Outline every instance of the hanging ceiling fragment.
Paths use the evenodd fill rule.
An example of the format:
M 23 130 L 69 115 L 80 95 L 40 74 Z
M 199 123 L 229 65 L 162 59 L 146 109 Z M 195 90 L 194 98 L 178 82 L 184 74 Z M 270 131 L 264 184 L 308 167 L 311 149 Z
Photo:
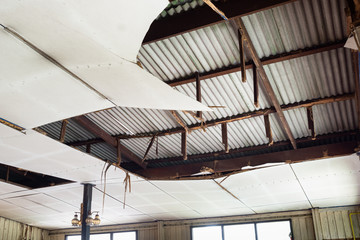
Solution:
M 104 2 L 92 1 L 14 1 L 6 0 L 2 5 L 0 12 L 0 22 L 3 26 L 0 32 L 1 49 L 0 64 L 0 70 L 2 74 L 0 78 L 0 101 L 1 117 L 25 128 L 31 128 L 59 120 L 116 106 L 159 109 L 205 111 L 211 110 L 198 102 L 174 90 L 166 84 L 141 68 L 134 63 L 143 38 L 151 23 L 167 4 L 167 0 L 109 1 Z

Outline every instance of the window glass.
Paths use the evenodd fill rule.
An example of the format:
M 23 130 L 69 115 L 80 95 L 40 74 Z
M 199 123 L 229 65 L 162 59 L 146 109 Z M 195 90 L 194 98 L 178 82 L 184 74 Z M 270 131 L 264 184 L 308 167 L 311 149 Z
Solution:
M 240 240 L 238 239 L 245 240 L 256 240 L 255 233 L 255 229 L 254 224 L 240 224 L 236 225 L 226 225 L 222 228 L 224 228 L 224 240 Z
M 110 240 L 110 233 L 105 233 L 107 234 L 91 234 L 90 236 L 90 240 Z
M 291 232 L 290 221 L 280 221 L 276 222 L 256 223 L 257 230 L 258 240 L 271 240 L 275 239 L 280 240 L 289 240 L 291 239 L 290 234 L 291 236 Z
M 113 240 L 136 240 L 136 232 L 120 232 L 118 233 L 113 233 Z
M 198 227 L 192 228 L 192 239 L 195 240 L 222 240 L 222 231 L 221 226 L 212 226 L 208 227 Z
M 66 239 L 67 240 L 81 240 L 81 235 L 75 235 L 71 236 L 67 236 Z

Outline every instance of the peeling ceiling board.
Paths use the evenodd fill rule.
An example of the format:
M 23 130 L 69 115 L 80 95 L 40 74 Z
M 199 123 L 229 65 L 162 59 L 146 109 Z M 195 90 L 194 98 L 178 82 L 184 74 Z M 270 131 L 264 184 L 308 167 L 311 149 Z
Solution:
M 79 80 L 73 78 L 40 55 L 20 40 L 13 37 L 3 28 L 1 32 L 2 52 L 0 59 L 2 75 L 0 83 L 1 93 L 8 93 L 0 96 L 0 102 L 12 103 L 12 107 L 7 107 L 4 118 L 25 128 L 30 128 L 55 121 L 98 110 L 116 106 L 176 110 L 212 111 L 200 103 L 174 90 L 169 86 L 132 62 L 135 59 L 143 37 L 152 21 L 169 2 L 164 0 L 154 0 L 150 1 L 142 0 L 130 2 L 124 1 L 109 1 L 105 3 L 94 1 L 61 1 L 49 2 L 44 0 L 34 1 L 8 1 L 3 2 L 3 6 L 0 10 L 0 23 L 17 33 L 91 86 L 87 87 Z M 47 110 L 46 114 L 41 112 L 42 109 Z M 102 11 L 107 13 L 99 16 Z M 27 118 L 23 119 L 25 113 Z
M 0 64 L 0 108 L 1 110 L 0 117 L 12 122 L 25 128 L 31 128 L 77 115 L 115 106 L 110 102 L 101 98 L 94 92 L 89 90 L 86 86 L 58 68 L 47 60 L 19 41 L 1 29 L 0 34 L 1 49 Z
M 60 0 L 52 1 L 40 0 L 32 1 L 33 0 L 17 1 L 6 0 L 2 1 L 1 16 L 1 24 L 8 26 L 18 31 L 26 38 L 46 52 L 51 53 L 63 50 L 68 51 L 74 50 L 74 54 L 80 53 L 88 45 L 93 43 L 106 50 L 124 59 L 135 62 L 144 37 L 153 21 L 163 10 L 170 3 L 166 0 L 138 0 L 134 1 L 120 0 L 110 0 L 102 2 L 94 0 Z M 68 48 L 60 49 L 59 46 L 64 47 L 65 42 L 74 43 Z M 62 43 L 57 43 L 59 37 L 63 38 Z M 90 55 L 93 49 L 86 49 Z M 52 51 L 48 51 L 50 47 L 55 47 Z M 76 37 L 73 41 L 69 41 L 72 37 Z M 58 56 L 49 54 L 54 57 Z
M 25 135 L 20 133 L 16 136 L 8 137 L 4 137 L 2 133 L 8 133 L 10 128 L 0 123 L 0 162 L 12 166 L 35 172 L 67 179 L 75 181 L 89 181 L 100 180 L 101 176 L 101 172 L 104 165 L 102 161 L 89 155 L 70 147 L 32 130 L 28 130 Z M 13 131 L 18 132 L 16 130 L 10 129 Z

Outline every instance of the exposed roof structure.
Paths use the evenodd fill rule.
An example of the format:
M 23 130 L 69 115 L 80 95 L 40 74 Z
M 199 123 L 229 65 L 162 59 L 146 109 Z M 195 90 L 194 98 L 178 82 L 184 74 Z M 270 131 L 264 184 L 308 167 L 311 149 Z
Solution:
M 199 172 L 204 166 L 212 169 L 218 175 L 240 170 L 245 166 L 288 160 L 298 161 L 345 154 L 342 147 L 349 146 L 349 154 L 355 148 L 359 123 L 355 97 L 357 89 L 356 78 L 357 55 L 353 55 L 350 50 L 343 48 L 347 33 L 344 1 L 329 1 L 324 2 L 314 1 L 278 1 L 260 4 L 260 9 L 234 8 L 235 1 L 217 2 L 220 9 L 230 17 L 230 21 L 223 20 L 207 6 L 196 1 L 179 3 L 168 9 L 152 24 L 137 58 L 142 67 L 177 90 L 213 108 L 213 112 L 202 112 L 200 119 L 194 113 L 117 107 L 88 114 L 80 119 L 70 119 L 67 125 L 64 143 L 90 153 L 106 161 L 117 163 L 116 139 L 120 141 L 123 151 L 129 151 L 134 155 L 132 160 L 123 153 L 122 167 L 150 179 L 188 177 Z M 58 122 L 39 127 L 52 138 L 59 139 L 62 123 Z M 244 59 L 246 82 L 242 82 L 242 65 L 239 47 L 240 41 L 238 31 L 245 34 Z M 185 19 L 197 16 L 187 25 Z M 281 158 L 274 152 L 281 152 L 286 158 Z M 103 134 L 111 136 L 111 140 L 103 138 Z M 208 19 L 199 14 L 212 15 Z M 254 50 L 259 60 L 254 59 Z
M 348 36 L 346 0 L 285 0 L 263 1 L 218 0 L 213 2 L 230 20 L 225 20 L 200 0 L 181 0 L 171 2 L 152 24 L 137 55 L 137 64 L 175 90 L 209 107 L 212 111 L 198 112 L 112 106 L 105 109 L 65 119 L 25 130 L 20 124 L 0 117 L 0 215 L 50 229 L 70 226 L 68 220 L 81 202 L 81 182 L 96 183 L 93 200 L 93 209 L 101 209 L 104 191 L 103 175 L 108 163 L 106 199 L 102 224 L 110 224 L 171 219 L 178 219 L 260 213 L 330 206 L 360 204 L 359 190 L 360 168 L 358 158 L 360 117 L 358 53 L 343 47 Z M 130 172 L 134 192 L 127 195 L 126 202 L 122 186 L 126 171 Z M 27 186 L 26 181 L 46 177 L 44 185 Z M 80 104 L 84 106 L 92 104 L 84 101 Z M 66 91 L 62 88 L 49 92 Z M 149 90 L 147 96 L 155 94 Z

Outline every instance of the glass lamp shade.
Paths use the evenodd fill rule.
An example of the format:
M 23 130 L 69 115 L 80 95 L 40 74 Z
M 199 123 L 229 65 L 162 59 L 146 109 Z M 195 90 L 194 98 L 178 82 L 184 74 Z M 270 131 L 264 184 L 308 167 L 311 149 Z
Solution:
M 94 219 L 93 220 L 93 224 L 95 225 L 99 225 L 101 221 L 99 216 L 100 215 L 96 214 Z
M 78 216 L 79 215 L 75 214 L 73 219 L 71 220 L 72 226 L 79 226 L 80 220 L 79 222 Z
M 93 223 L 93 219 L 91 215 L 89 214 L 85 221 L 87 225 L 92 225 Z

